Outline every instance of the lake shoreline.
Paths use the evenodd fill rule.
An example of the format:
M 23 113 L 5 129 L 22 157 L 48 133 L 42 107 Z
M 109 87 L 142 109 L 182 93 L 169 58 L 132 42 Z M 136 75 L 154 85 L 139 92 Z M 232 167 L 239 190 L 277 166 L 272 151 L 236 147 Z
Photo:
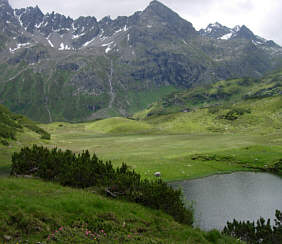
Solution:
M 270 218 L 273 223 L 275 210 L 281 210 L 282 202 L 282 178 L 278 175 L 265 172 L 240 171 L 227 174 L 214 174 L 203 178 L 191 179 L 169 183 L 174 188 L 181 188 L 185 199 L 187 199 L 187 207 L 193 205 L 195 221 L 195 227 L 199 227 L 201 230 L 208 231 L 212 229 L 222 230 L 227 223 L 227 221 L 232 222 L 234 218 L 240 221 L 257 221 L 261 216 L 265 219 Z

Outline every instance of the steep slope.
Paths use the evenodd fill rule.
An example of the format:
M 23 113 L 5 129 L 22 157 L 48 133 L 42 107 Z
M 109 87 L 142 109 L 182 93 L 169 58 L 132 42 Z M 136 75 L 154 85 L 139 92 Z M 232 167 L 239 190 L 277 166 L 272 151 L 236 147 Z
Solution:
M 11 140 L 16 140 L 16 136 L 17 132 L 23 132 L 24 129 L 28 129 L 40 135 L 44 139 L 50 139 L 50 134 L 45 131 L 39 127 L 35 123 L 24 116 L 15 114 L 10 112 L 7 108 L 0 104 L 0 142 L 4 145 L 9 145 L 9 144 L 7 140 L 13 139 Z
M 179 92 L 175 92 L 163 98 L 159 101 L 153 104 L 148 108 L 147 113 L 149 117 L 154 115 L 172 113 L 170 112 L 190 111 L 194 109 L 218 106 L 226 106 L 249 100 L 251 101 L 268 97 L 282 97 L 282 71 L 278 71 L 269 74 L 264 77 L 259 79 L 249 78 L 242 78 L 218 81 L 213 84 L 189 89 Z
M 214 238 L 212 233 L 206 233 L 188 226 L 182 225 L 176 222 L 169 216 L 159 211 L 149 209 L 136 204 L 113 200 L 94 194 L 90 191 L 73 189 L 33 179 L 19 179 L 11 178 L 9 179 L 0 179 L 1 186 L 0 189 L 0 210 L 1 208 L 0 219 L 1 226 L 0 235 L 0 240 L 3 242 L 20 242 L 38 243 L 36 242 L 53 243 L 59 242 L 64 243 L 166 243 L 212 243 L 215 239 L 221 243 L 239 243 L 234 239 L 220 235 L 217 231 Z
M 12 111 L 26 115 L 35 120 L 44 122 L 61 121 L 77 121 L 115 116 L 127 116 L 139 110 L 144 109 L 147 105 L 176 90 L 211 83 L 223 79 L 246 76 L 258 77 L 281 64 L 282 56 L 282 50 L 277 44 L 270 47 L 267 42 L 260 45 L 247 38 L 243 34 L 229 40 L 223 40 L 209 37 L 197 32 L 189 22 L 183 19 L 174 12 L 158 1 L 152 1 L 144 11 L 137 12 L 128 17 L 123 16 L 113 20 L 107 16 L 98 22 L 95 17 L 81 17 L 75 20 L 60 14 L 54 13 L 43 14 L 38 7 L 31 7 L 24 9 L 12 9 L 6 0 L 1 0 L 0 10 L 1 14 L 0 23 L 2 27 L 0 33 L 0 102 L 9 107 Z
M 39 144 L 49 142 L 45 139 L 51 139 L 50 134 L 45 130 L 40 127 L 34 122 L 22 115 L 19 115 L 11 112 L 4 106 L 0 104 L 0 178 L 4 175 L 8 175 L 10 168 L 10 162 L 12 153 L 20 149 L 21 146 L 26 145 L 31 145 L 35 143 L 39 143 Z
M 164 131 L 178 132 L 182 133 L 186 132 L 224 132 L 228 133 L 233 132 L 255 133 L 266 134 L 281 131 L 282 125 L 282 71 L 269 74 L 260 79 L 242 78 L 216 82 L 216 83 L 202 87 L 198 87 L 179 92 L 173 93 L 148 107 L 147 109 L 137 113 L 134 117 L 150 124 L 154 127 Z

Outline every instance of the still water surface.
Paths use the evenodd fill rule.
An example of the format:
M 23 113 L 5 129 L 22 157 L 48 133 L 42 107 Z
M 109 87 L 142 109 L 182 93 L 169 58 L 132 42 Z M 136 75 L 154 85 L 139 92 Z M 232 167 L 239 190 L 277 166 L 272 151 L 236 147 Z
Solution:
M 275 216 L 275 210 L 278 209 L 282 211 L 282 179 L 281 177 L 266 173 L 240 172 L 236 173 L 223 175 L 216 175 L 200 179 L 177 182 L 170 184 L 174 187 L 181 187 L 183 191 L 185 198 L 193 202 L 195 221 L 195 226 L 199 227 L 204 230 L 217 229 L 222 230 L 227 221 L 232 221 L 234 218 L 238 220 L 256 220 L 260 217 L 267 218 L 274 220 Z

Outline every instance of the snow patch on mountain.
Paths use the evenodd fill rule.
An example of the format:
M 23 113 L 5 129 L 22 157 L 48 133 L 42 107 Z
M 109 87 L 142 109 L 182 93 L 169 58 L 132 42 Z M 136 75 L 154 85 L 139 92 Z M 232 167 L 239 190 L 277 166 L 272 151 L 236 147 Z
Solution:
M 229 33 L 227 34 L 226 34 L 222 36 L 219 38 L 217 39 L 228 40 L 232 37 L 233 33 Z
M 49 37 L 48 35 L 47 40 L 48 42 L 51 47 L 54 48 L 54 46 L 52 42 L 49 38 Z
M 13 53 L 19 49 L 25 47 L 27 47 L 31 45 L 31 43 L 21 43 L 16 45 L 18 46 L 15 48 L 9 48 L 9 50 L 12 54 Z
M 69 47 L 66 43 L 65 45 L 63 42 L 59 45 L 61 46 L 57 49 L 61 51 L 66 50 L 70 50 L 73 48 Z
M 96 37 L 92 39 L 93 40 L 88 41 L 83 44 L 83 47 L 87 47 L 89 45 L 94 41 L 96 40 Z
M 106 44 L 102 44 L 102 47 L 106 47 L 105 52 L 106 54 L 112 50 L 116 45 L 114 42 L 114 41 L 111 42 Z
M 85 33 L 80 33 L 82 34 L 74 35 L 73 34 L 72 39 L 77 39 L 85 35 Z
M 240 31 L 241 27 L 242 26 L 237 25 L 232 29 L 235 33 L 236 32 Z

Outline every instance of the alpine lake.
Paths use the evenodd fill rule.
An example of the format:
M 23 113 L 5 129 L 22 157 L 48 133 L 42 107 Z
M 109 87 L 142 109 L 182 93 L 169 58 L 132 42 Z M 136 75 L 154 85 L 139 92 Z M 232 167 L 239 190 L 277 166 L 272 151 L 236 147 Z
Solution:
M 231 222 L 235 219 L 242 221 L 255 221 L 262 217 L 266 219 L 270 218 L 273 224 L 275 216 L 275 209 L 282 210 L 282 177 L 267 173 L 243 172 L 237 172 L 230 174 L 220 174 L 198 179 L 175 182 L 170 184 L 175 188 L 181 188 L 185 198 L 190 200 L 187 204 L 193 205 L 195 221 L 195 226 L 205 230 L 217 229 L 222 230 L 228 221 Z

